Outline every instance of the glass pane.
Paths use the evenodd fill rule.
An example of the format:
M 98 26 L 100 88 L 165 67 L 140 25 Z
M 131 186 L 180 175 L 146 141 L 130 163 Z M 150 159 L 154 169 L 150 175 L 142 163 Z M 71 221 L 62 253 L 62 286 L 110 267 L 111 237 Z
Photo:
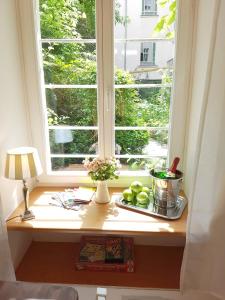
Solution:
M 174 31 L 174 25 L 172 21 L 175 19 L 174 11 L 169 8 L 171 1 L 169 1 L 163 6 L 159 3 L 164 1 L 151 0 L 151 5 L 148 1 L 140 0 L 115 0 L 115 39 L 123 39 L 140 38 L 138 39 L 149 38 L 153 36 L 162 37 L 167 36 L 167 33 Z M 160 21 L 163 16 L 168 16 L 168 18 L 171 22 L 166 29 L 159 32 L 154 31 L 156 24 Z
M 171 95 L 171 88 L 162 87 L 164 88 L 126 88 L 116 89 L 115 93 L 116 105 L 116 121 L 115 119 L 116 126 L 140 126 L 159 127 L 163 127 L 168 126 L 169 122 L 170 101 Z
M 71 0 L 40 0 L 40 12 L 41 34 L 41 38 L 95 38 L 95 0 L 87 0 L 83 1 Z
M 166 166 L 166 158 L 156 157 L 152 157 L 154 158 L 128 158 L 130 159 L 124 158 L 119 158 L 120 162 L 122 166 L 121 170 L 123 171 L 124 170 L 136 171 L 141 170 L 151 170 L 151 169 L 156 167 L 165 168 Z
M 97 89 L 84 89 L 46 89 L 46 98 L 48 114 L 48 124 L 52 125 L 91 126 L 97 126 Z
M 82 163 L 85 158 L 81 157 L 82 158 L 51 158 L 51 163 L 53 172 L 54 171 L 85 171 L 87 170 L 83 167 L 83 163 Z
M 137 155 L 162 156 L 167 156 L 168 132 L 168 130 L 153 130 L 149 131 L 145 130 L 116 130 L 115 135 L 116 145 L 115 143 L 116 154 Z
M 134 41 L 130 42 L 129 41 L 125 42 L 115 42 L 115 67 L 115 84 L 127 84 L 140 83 L 144 84 L 155 83 L 161 83 L 164 72 L 169 69 L 173 68 L 174 47 L 174 43 L 171 41 L 159 41 L 155 42 L 143 41 Z
M 77 130 L 65 129 L 59 128 L 61 129 L 50 129 L 49 132 L 50 146 L 50 150 L 51 154 L 98 154 L 98 135 L 97 130 Z
M 146 1 L 142 0 L 115 0 L 115 101 L 116 105 L 115 110 L 115 151 L 117 155 L 125 155 L 129 158 L 120 158 L 124 169 L 132 167 L 142 169 L 162 156 L 165 164 L 168 151 L 168 142 L 170 118 L 171 89 L 173 81 L 174 57 L 175 49 L 174 34 L 176 10 L 176 3 L 163 1 L 151 0 Z M 146 155 L 150 159 L 128 157 L 133 155 Z
M 96 84 L 96 43 L 65 43 L 61 44 L 57 43 L 42 43 L 43 60 L 45 83 L 48 84 L 86 84 L 90 85 L 92 84 Z

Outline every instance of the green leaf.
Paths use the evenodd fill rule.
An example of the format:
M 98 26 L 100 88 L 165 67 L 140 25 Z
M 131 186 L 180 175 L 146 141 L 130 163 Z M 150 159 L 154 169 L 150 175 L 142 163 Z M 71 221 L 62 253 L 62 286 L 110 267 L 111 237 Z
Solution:
M 171 3 L 169 7 L 169 10 L 172 11 L 176 10 L 176 1 L 175 1 Z
M 175 35 L 174 32 L 175 31 L 171 32 L 168 32 L 166 35 L 167 38 L 169 39 L 173 39 Z
M 163 29 L 165 22 L 166 21 L 165 17 L 166 16 L 162 17 L 158 23 L 156 25 L 154 29 L 154 31 L 159 32 Z
M 169 15 L 166 19 L 166 23 L 168 27 L 169 26 L 176 21 L 175 20 L 176 15 L 175 11 Z
M 162 7 L 163 7 L 167 4 L 165 3 L 168 3 L 168 0 L 161 0 L 163 1 L 159 1 L 159 5 Z

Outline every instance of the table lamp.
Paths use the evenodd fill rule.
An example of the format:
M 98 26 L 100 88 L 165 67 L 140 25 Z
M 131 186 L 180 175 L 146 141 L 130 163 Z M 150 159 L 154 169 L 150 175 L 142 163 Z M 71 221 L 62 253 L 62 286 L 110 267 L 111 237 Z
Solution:
M 27 186 L 26 179 L 36 177 L 42 173 L 42 169 L 40 161 L 38 154 L 37 149 L 30 147 L 21 147 L 13 149 L 7 151 L 5 170 L 5 177 L 9 179 L 19 180 L 23 180 L 23 190 L 25 206 L 25 210 L 22 216 L 22 221 L 24 221 L 36 218 L 33 213 L 29 208 L 29 191 Z

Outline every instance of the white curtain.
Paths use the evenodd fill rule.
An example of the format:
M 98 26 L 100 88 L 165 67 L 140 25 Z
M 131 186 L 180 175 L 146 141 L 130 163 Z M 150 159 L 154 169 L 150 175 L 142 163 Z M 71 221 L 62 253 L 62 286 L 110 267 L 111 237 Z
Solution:
M 15 279 L 15 273 L 13 267 L 8 241 L 7 233 L 5 223 L 2 218 L 3 215 L 2 212 L 1 197 L 0 200 L 0 281 L 14 281 Z
M 210 13 L 214 15 L 211 33 L 207 28 L 207 22 L 210 20 L 205 19 L 205 24 L 200 34 L 205 34 L 205 38 L 210 40 L 210 48 L 208 60 L 204 62 L 208 64 L 201 111 L 201 116 L 199 126 L 199 133 L 198 146 L 195 155 L 196 169 L 194 173 L 194 181 L 191 192 L 188 224 L 187 241 L 183 263 L 181 281 L 181 287 L 185 294 L 188 291 L 193 290 L 207 292 L 212 295 L 217 296 L 221 299 L 225 299 L 225 0 L 215 0 L 211 1 L 199 0 L 199 14 L 210 4 L 212 8 Z M 198 83 L 194 82 L 195 89 L 199 88 Z M 198 51 L 198 40 L 196 40 L 196 48 Z

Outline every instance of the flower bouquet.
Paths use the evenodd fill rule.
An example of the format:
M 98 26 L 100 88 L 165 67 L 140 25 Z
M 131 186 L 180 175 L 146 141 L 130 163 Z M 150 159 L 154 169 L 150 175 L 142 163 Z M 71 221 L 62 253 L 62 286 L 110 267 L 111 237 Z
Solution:
M 107 180 L 117 179 L 119 178 L 118 173 L 118 171 L 121 166 L 119 160 L 115 159 L 116 158 L 105 159 L 95 158 L 91 161 L 88 157 L 82 162 L 84 163 L 84 167 L 88 170 L 88 174 L 91 178 L 92 180 L 97 181 L 97 188 L 95 201 L 99 203 L 106 203 L 110 201 L 110 198 L 107 185 Z

